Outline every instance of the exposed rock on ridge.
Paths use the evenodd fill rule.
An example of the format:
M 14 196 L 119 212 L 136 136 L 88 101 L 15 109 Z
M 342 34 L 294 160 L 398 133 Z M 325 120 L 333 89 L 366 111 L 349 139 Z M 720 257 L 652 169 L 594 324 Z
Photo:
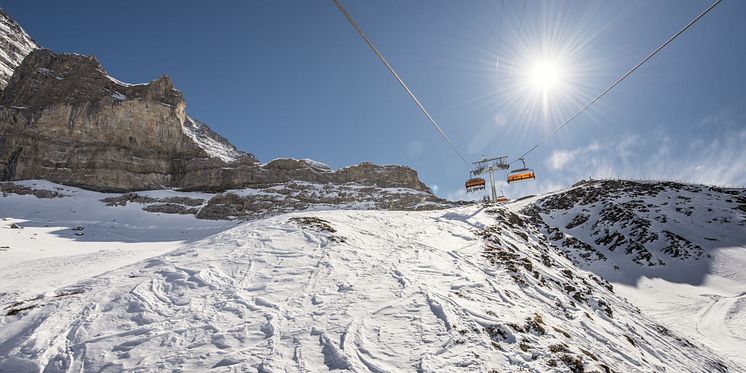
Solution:
M 56 54 L 48 50 L 39 49 L 31 53 L 17 69 L 0 98 L 0 180 L 44 179 L 63 184 L 105 191 L 130 191 L 168 187 L 189 190 L 224 190 L 257 185 L 264 186 L 296 180 L 320 183 L 354 183 L 382 187 L 402 187 L 430 192 L 411 168 L 397 166 L 378 166 L 368 163 L 333 171 L 319 167 L 313 161 L 278 159 L 261 166 L 253 155 L 241 152 L 205 125 L 186 115 L 184 99 L 169 77 L 163 76 L 149 83 L 134 85 L 122 83 L 108 76 L 96 58 L 72 54 Z
M 36 43 L 31 38 L 22 28 L 0 8 L 0 91 L 6 87 L 9 79 L 18 65 L 22 62 L 25 56 L 38 47 Z
M 535 225 L 573 260 L 579 265 L 588 267 L 610 280 L 622 277 L 623 273 L 647 273 L 673 281 L 685 281 L 707 264 L 711 250 L 722 247 L 739 247 L 746 241 L 746 188 L 725 188 L 669 182 L 639 182 L 619 180 L 581 182 L 571 189 L 542 198 L 523 209 L 523 213 L 532 217 Z

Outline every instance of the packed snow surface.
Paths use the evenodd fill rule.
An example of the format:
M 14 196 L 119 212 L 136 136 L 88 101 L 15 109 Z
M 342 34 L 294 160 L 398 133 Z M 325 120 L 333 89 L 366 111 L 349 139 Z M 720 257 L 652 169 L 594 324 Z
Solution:
M 188 216 L 143 215 L 141 210 L 104 209 L 124 216 L 101 217 L 102 211 L 86 211 L 85 203 L 33 221 L 33 210 L 51 213 L 29 196 L 15 196 L 19 205 L 3 202 L 3 214 L 27 222 L 24 230 L 0 229 L 0 241 L 36 229 L 37 236 L 58 235 L 61 241 L 51 241 L 47 250 L 65 250 L 58 257 L 61 264 L 87 241 L 111 244 L 98 260 L 106 267 L 97 275 L 68 272 L 72 282 L 60 277 L 58 287 L 38 285 L 36 294 L 24 289 L 27 279 L 15 280 L 0 272 L 5 285 L 0 326 L 0 371 L 196 371 L 317 372 L 337 370 L 385 372 L 407 371 L 438 372 L 469 371 L 588 371 L 643 372 L 722 371 L 739 368 L 693 340 L 688 340 L 653 321 L 617 295 L 604 280 L 576 267 L 523 219 L 505 209 L 474 206 L 427 212 L 358 211 L 310 211 L 281 215 L 240 224 L 229 222 L 197 222 Z M 149 254 L 158 254 L 171 248 L 155 244 L 184 236 L 198 237 L 199 228 L 221 232 L 197 240 L 181 239 L 177 249 L 141 260 L 107 259 L 106 253 L 124 251 L 115 247 L 133 241 L 157 248 Z M 76 218 L 94 225 L 96 237 L 70 235 L 65 227 L 48 233 L 42 225 L 74 227 Z M 54 270 L 54 260 L 37 268 L 29 267 L 41 279 Z M 113 219 L 133 230 L 115 239 L 118 229 L 109 228 Z M 23 236 L 10 244 L 19 245 L 32 237 Z
M 236 222 L 200 220 L 191 215 L 156 214 L 143 211 L 140 204 L 129 204 L 125 206 L 109 207 L 99 200 L 112 195 L 36 180 L 16 183 L 16 184 L 56 192 L 66 196 L 61 198 L 42 199 L 31 195 L 9 194 L 0 198 L 0 280 L 0 302 L 33 297 L 110 270 L 173 250 L 187 243 L 196 241 L 235 226 Z M 162 191 L 140 192 L 144 195 L 161 198 L 176 195 L 174 191 Z M 210 194 L 178 192 L 178 196 L 204 197 Z M 17 229 L 9 228 L 14 224 L 23 228 Z

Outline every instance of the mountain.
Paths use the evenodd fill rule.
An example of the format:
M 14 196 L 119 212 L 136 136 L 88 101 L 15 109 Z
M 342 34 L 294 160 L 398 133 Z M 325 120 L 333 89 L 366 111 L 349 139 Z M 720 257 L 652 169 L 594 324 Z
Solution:
M 281 158 L 262 163 L 189 115 L 182 95 L 166 75 L 144 84 L 127 84 L 110 77 L 95 57 L 38 49 L 5 13 L 0 57 L 14 55 L 1 61 L 12 74 L 0 97 L 0 246 L 0 372 L 161 371 L 393 371 L 714 372 L 746 371 L 744 322 L 746 318 L 746 190 L 662 182 L 584 181 L 569 189 L 500 205 L 457 205 L 434 196 L 412 168 L 364 163 L 335 170 L 314 160 Z
M 720 354 L 745 366 L 746 332 L 743 321 L 746 317 L 746 230 L 746 189 L 664 182 L 639 182 L 619 180 L 583 181 L 573 188 L 536 199 L 521 210 L 559 250 L 578 266 L 612 282 L 619 293 L 631 300 L 646 313 L 673 330 L 709 346 Z
M 0 96 L 0 181 L 41 180 L 103 192 L 128 192 L 168 188 L 209 193 L 199 197 L 152 198 L 135 194 L 100 196 L 110 204 L 124 206 L 131 201 L 152 212 L 193 215 L 203 219 L 250 219 L 289 211 L 336 206 L 415 210 L 447 207 L 454 205 L 435 196 L 411 168 L 393 165 L 380 166 L 368 162 L 335 170 L 322 163 L 307 159 L 279 158 L 262 164 L 251 154 L 240 151 L 226 139 L 186 113 L 186 102 L 169 77 L 163 76 L 145 84 L 127 84 L 109 76 L 95 57 L 75 54 L 57 54 L 47 49 L 39 49 L 14 21 L 2 12 L 2 37 L 0 41 L 0 57 L 13 56 L 0 61 L 10 78 L 3 81 L 3 90 Z M 27 193 L 28 187 L 7 182 L 0 187 L 5 192 Z
M 29 54 L 17 69 L 0 98 L 0 180 L 39 179 L 101 191 L 126 191 L 168 188 L 210 191 L 272 185 L 294 181 L 341 184 L 349 182 L 378 187 L 400 187 L 429 192 L 412 168 L 397 166 L 378 166 L 368 163 L 333 171 L 317 162 L 306 160 L 278 159 L 261 165 L 253 155 L 240 151 L 204 124 L 188 116 L 184 98 L 166 75 L 146 84 L 127 84 L 110 77 L 95 58 L 72 54 L 56 54 L 46 49 L 37 49 Z
M 0 96 L 0 181 L 41 180 L 103 192 L 127 192 L 163 189 L 208 192 L 197 198 L 174 196 L 164 199 L 135 194 L 101 196 L 94 204 L 106 202 L 120 207 L 132 202 L 151 212 L 194 215 L 202 219 L 248 219 L 296 210 L 337 206 L 414 210 L 449 207 L 454 204 L 434 196 L 412 168 L 394 165 L 377 165 L 367 162 L 335 170 L 322 163 L 307 159 L 278 158 L 262 164 L 251 154 L 237 150 L 229 141 L 186 113 L 186 102 L 169 77 L 165 75 L 145 84 L 127 84 L 109 76 L 95 57 L 68 53 L 59 54 L 34 46 L 35 50 L 25 49 L 26 57 L 18 64 L 11 65 L 13 74 Z M 21 40 L 25 33 L 3 13 L 9 27 L 3 35 L 6 40 Z M 5 193 L 26 193 L 27 186 L 8 183 L 0 185 Z M 6 55 L 19 48 L 6 42 Z
M 746 245 L 746 190 L 742 188 L 725 188 L 669 182 L 640 182 L 620 180 L 582 182 L 570 189 L 540 199 L 521 212 L 533 217 L 533 222 L 578 265 L 589 269 L 612 281 L 633 281 L 643 275 L 663 276 L 670 281 L 695 282 L 700 281 L 714 250 L 724 247 L 736 247 Z
M 30 52 L 38 47 L 34 40 L 11 18 L 0 8 L 0 91 L 5 88 L 13 72 Z
M 229 141 L 186 113 L 186 102 L 169 77 L 165 75 L 145 84 L 127 84 L 109 76 L 95 57 L 75 54 L 57 54 L 47 49 L 39 49 L 26 33 L 6 13 L 0 13 L 0 77 L 3 90 L 0 96 L 0 180 L 42 179 L 98 191 L 130 191 L 169 188 L 188 190 L 217 191 L 250 187 L 266 187 L 293 182 L 342 185 L 347 183 L 382 188 L 406 188 L 431 194 L 429 188 L 419 180 L 416 171 L 403 166 L 380 166 L 367 163 L 335 170 L 313 160 L 276 159 L 263 165 L 251 154 L 237 150 Z
M 738 365 L 717 355 L 710 349 L 649 317 L 617 293 L 617 287 L 591 272 L 580 268 L 526 216 L 515 213 L 526 205 L 482 207 L 478 205 L 424 212 L 337 210 L 295 212 L 240 223 L 209 221 L 199 230 L 192 216 L 147 213 L 138 208 L 91 203 L 85 198 L 101 198 L 94 192 L 40 182 L 25 185 L 29 194 L 8 193 L 0 202 L 4 212 L 10 206 L 22 220 L 8 219 L 5 224 L 20 224 L 24 229 L 0 229 L 0 240 L 6 243 L 7 264 L 0 264 L 0 301 L 6 316 L 0 317 L 0 371 L 205 371 L 393 371 L 560 372 L 739 371 Z M 168 198 L 163 192 L 152 191 L 148 198 Z M 185 243 L 166 244 L 177 237 L 188 238 Z M 150 257 L 144 249 L 149 245 L 154 248 Z M 58 254 L 41 249 L 39 242 Z

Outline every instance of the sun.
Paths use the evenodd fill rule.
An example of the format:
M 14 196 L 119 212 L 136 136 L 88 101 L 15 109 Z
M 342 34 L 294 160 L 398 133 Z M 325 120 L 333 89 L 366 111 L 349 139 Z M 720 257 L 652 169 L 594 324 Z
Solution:
M 515 82 L 516 88 L 523 93 L 522 97 L 529 99 L 524 101 L 524 109 L 533 110 L 542 117 L 545 124 L 558 119 L 556 115 L 563 112 L 562 108 L 567 105 L 569 96 L 573 96 L 574 91 L 570 81 L 574 78 L 573 70 L 568 67 L 573 66 L 564 64 L 565 58 L 546 56 L 528 57 L 522 65 L 519 77 Z
M 557 61 L 543 60 L 533 63 L 529 68 L 527 76 L 529 83 L 533 88 L 545 93 L 558 88 L 563 82 L 563 70 L 560 64 Z

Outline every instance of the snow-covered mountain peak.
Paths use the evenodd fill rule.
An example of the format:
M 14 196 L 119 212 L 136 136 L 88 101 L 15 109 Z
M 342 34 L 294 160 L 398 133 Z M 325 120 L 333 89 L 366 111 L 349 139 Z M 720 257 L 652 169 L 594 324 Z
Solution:
M 229 163 L 234 162 L 248 155 L 238 150 L 226 139 L 210 129 L 208 126 L 188 116 L 182 125 L 183 132 L 196 143 L 205 153 L 214 158 L 218 158 L 224 162 Z
M 38 47 L 32 38 L 11 18 L 6 14 L 4 10 L 0 9 L 0 90 L 5 89 L 10 78 L 15 70 L 29 53 Z
M 544 232 L 578 264 L 590 267 L 610 280 L 631 279 L 644 274 L 654 274 L 678 281 L 697 281 L 695 273 L 704 274 L 711 249 L 746 245 L 746 189 L 717 187 L 669 182 L 640 182 L 617 180 L 584 182 L 568 190 L 540 199 L 522 212 L 533 216 L 535 224 L 544 227 Z

